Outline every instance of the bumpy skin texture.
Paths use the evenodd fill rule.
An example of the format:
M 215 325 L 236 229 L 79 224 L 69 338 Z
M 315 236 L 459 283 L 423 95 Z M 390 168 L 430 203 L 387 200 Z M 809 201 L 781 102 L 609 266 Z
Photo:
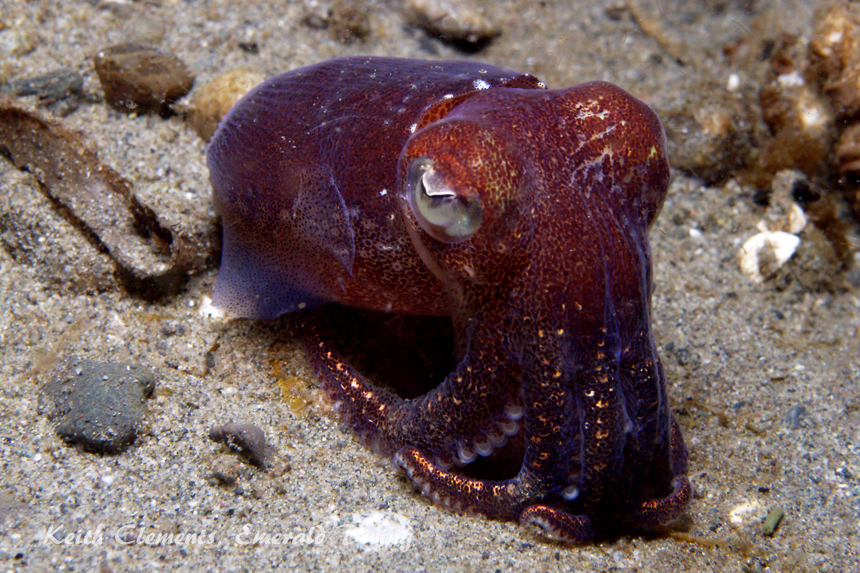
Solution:
M 669 180 L 664 133 L 658 118 L 646 105 L 611 84 L 595 82 L 549 91 L 533 76 L 473 62 L 430 62 L 376 58 L 337 59 L 279 75 L 258 86 L 234 107 L 213 139 L 208 154 L 215 202 L 224 222 L 224 254 L 214 302 L 237 315 L 265 318 L 330 301 L 377 310 L 421 314 L 451 314 L 455 326 L 459 364 L 431 393 L 408 401 L 372 385 L 313 333 L 308 346 L 315 371 L 347 424 L 371 447 L 393 458 L 423 492 L 451 509 L 516 520 L 564 541 L 583 542 L 608 531 L 653 529 L 680 516 L 690 498 L 684 441 L 669 409 L 664 377 L 651 329 L 651 259 L 648 232 L 662 206 Z M 473 233 L 452 238 L 427 225 L 413 193 L 433 193 L 441 180 L 443 190 L 480 209 L 481 219 Z M 448 471 L 504 447 L 511 436 L 522 443 L 524 453 L 518 475 L 510 479 L 488 482 Z M 436 179 L 417 179 L 415 166 L 429 163 Z

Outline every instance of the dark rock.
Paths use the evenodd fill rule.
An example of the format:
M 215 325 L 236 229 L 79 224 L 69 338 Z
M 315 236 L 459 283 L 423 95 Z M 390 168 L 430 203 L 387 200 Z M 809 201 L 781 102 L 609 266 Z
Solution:
M 188 93 L 193 85 L 194 77 L 181 60 L 174 55 L 149 46 L 128 43 L 115 45 L 101 50 L 94 58 L 94 65 L 108 103 L 116 109 L 125 113 L 142 112 L 158 113 L 163 116 L 170 115 L 169 105 Z
M 86 448 L 101 453 L 119 453 L 128 447 L 134 440 L 145 416 L 148 412 L 146 401 L 154 392 L 156 378 L 154 374 L 146 368 L 131 364 L 98 362 L 77 357 L 71 357 L 56 367 L 49 382 L 44 386 L 40 408 L 55 422 L 58 435 L 66 442 L 80 444 Z
M 253 465 L 265 470 L 269 465 L 275 449 L 267 443 L 263 432 L 259 427 L 249 424 L 235 424 L 231 423 L 213 428 L 209 433 L 209 437 L 214 441 L 225 444 L 248 460 Z

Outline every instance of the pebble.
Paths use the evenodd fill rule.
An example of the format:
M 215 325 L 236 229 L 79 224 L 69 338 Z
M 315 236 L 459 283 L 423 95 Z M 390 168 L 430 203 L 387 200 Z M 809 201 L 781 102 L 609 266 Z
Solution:
M 216 442 L 225 444 L 241 455 L 251 464 L 265 470 L 269 466 L 275 452 L 273 447 L 267 443 L 264 433 L 259 427 L 249 424 L 238 424 L 230 423 L 210 429 L 209 438 Z
M 405 4 L 405 12 L 408 20 L 423 28 L 428 32 L 433 35 L 449 41 L 479 45 L 493 39 L 501 33 L 501 28 L 488 19 L 475 4 L 468 0 L 408 0 Z
M 66 442 L 81 445 L 86 449 L 102 453 L 119 453 L 125 450 L 135 439 L 147 412 L 146 400 L 152 397 L 157 377 L 148 369 L 134 364 L 99 362 L 74 356 L 62 362 L 52 371 L 50 381 L 43 387 L 39 410 L 45 413 L 55 422 L 57 434 Z
M 264 80 L 264 75 L 245 69 L 237 69 L 218 76 L 205 85 L 196 96 L 190 110 L 189 117 L 189 123 L 195 131 L 203 140 L 208 142 L 218 125 L 220 121 L 237 101 L 255 86 Z
M 773 536 L 778 526 L 785 515 L 785 510 L 781 507 L 774 507 L 768 514 L 762 526 L 762 533 L 766 536 Z
M 115 45 L 100 50 L 94 58 L 94 65 L 108 103 L 116 109 L 126 113 L 144 112 L 149 113 L 158 113 L 164 117 L 170 115 L 169 105 L 187 94 L 193 85 L 194 77 L 180 59 L 174 55 L 150 46 L 129 43 Z
M 787 427 L 792 430 L 796 430 L 802 428 L 804 424 L 804 420 L 807 416 L 808 412 L 805 406 L 801 404 L 798 404 L 791 408 L 785 417 L 785 422 Z

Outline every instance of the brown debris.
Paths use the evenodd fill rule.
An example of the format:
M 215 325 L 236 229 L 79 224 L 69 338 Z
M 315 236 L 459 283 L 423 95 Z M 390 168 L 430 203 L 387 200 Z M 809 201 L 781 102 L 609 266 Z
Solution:
M 204 230 L 166 224 L 146 205 L 135 196 L 131 184 L 108 166 L 100 162 L 95 153 L 86 147 L 79 136 L 67 130 L 58 123 L 38 116 L 9 103 L 0 101 L 0 150 L 18 169 L 32 173 L 46 195 L 63 215 L 101 249 L 106 250 L 117 265 L 120 276 L 129 288 L 148 298 L 175 293 L 185 282 L 190 274 L 206 267 L 217 242 L 214 228 Z
M 860 122 L 855 122 L 847 127 L 842 133 L 835 147 L 834 159 L 842 179 L 846 197 L 856 217 L 860 218 Z
M 676 107 L 662 111 L 661 115 L 667 133 L 671 164 L 711 184 L 718 184 L 742 169 L 755 143 L 755 130 L 757 110 L 749 97 L 738 97 L 715 85 L 710 89 L 701 89 L 701 96 L 694 104 L 686 100 Z
M 812 177 L 826 173 L 828 158 L 835 134 L 835 117 L 827 97 L 822 92 L 810 67 L 806 41 L 793 35 L 783 34 L 776 39 L 769 62 L 770 68 L 759 96 L 762 116 L 770 131 L 763 135 L 760 152 L 750 164 L 749 178 L 751 183 L 760 187 L 767 187 L 775 174 L 784 169 L 797 169 Z
M 193 85 L 194 77 L 180 59 L 175 56 L 152 47 L 129 43 L 111 46 L 100 51 L 94 58 L 94 64 L 107 101 L 113 108 L 126 113 L 144 112 L 149 113 L 158 113 L 164 117 L 170 114 L 169 105 L 188 93 Z
M 856 217 L 860 218 L 860 3 L 842 2 L 833 6 L 817 23 L 810 44 L 810 53 L 813 64 L 823 83 L 824 88 L 839 119 L 837 125 L 841 130 L 834 151 L 833 162 L 841 178 L 840 182 L 844 193 Z
M 370 21 L 367 7 L 358 3 L 344 0 L 334 2 L 329 16 L 329 23 L 335 39 L 346 44 L 350 44 L 356 40 L 364 41 L 371 33 Z
M 840 172 L 844 174 L 860 174 L 860 122 L 851 125 L 843 131 L 836 146 L 835 153 L 835 158 Z
M 829 96 L 835 110 L 840 117 L 850 117 L 860 114 L 860 5 L 855 2 L 842 2 L 833 6 L 816 25 L 814 33 L 809 45 L 811 56 L 824 83 L 824 89 Z

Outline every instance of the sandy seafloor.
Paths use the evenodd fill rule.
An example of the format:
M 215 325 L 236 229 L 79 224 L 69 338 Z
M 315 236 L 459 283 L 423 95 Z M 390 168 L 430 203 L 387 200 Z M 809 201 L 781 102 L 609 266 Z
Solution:
M 217 269 L 206 269 L 178 296 L 152 305 L 98 277 L 100 256 L 43 200 L 31 177 L 0 159 L 0 191 L 44 237 L 43 249 L 22 263 L 0 250 L 0 571 L 260 571 L 265 570 L 504 571 L 512 569 L 562 571 L 742 571 L 860 571 L 860 341 L 860 290 L 855 270 L 834 290 L 793 281 L 755 285 L 741 274 L 734 255 L 762 215 L 749 190 L 729 181 L 710 188 L 678 171 L 652 238 L 655 263 L 654 330 L 667 367 L 671 397 L 690 450 L 689 475 L 697 493 L 679 529 L 698 542 L 668 535 L 629 536 L 576 548 L 550 543 L 511 523 L 453 514 L 430 504 L 382 459 L 361 447 L 320 401 L 285 400 L 274 379 L 287 373 L 300 389 L 313 384 L 291 319 L 269 324 L 206 318 L 198 311 L 202 299 L 211 293 Z M 0 46 L 31 44 L 31 49 L 2 58 L 5 81 L 65 67 L 84 73 L 86 93 L 101 96 L 90 58 L 102 47 L 130 39 L 153 41 L 180 56 L 196 74 L 198 88 L 220 73 L 244 66 L 268 75 L 340 55 L 365 53 L 426 58 L 466 57 L 459 51 L 402 22 L 394 1 L 358 3 L 370 13 L 371 35 L 347 45 L 301 22 L 309 12 L 324 13 L 324 3 L 227 1 L 0 1 Z M 749 32 L 752 18 L 771 17 L 773 28 L 808 35 L 817 3 L 754 1 L 752 14 L 732 2 L 640 4 L 699 65 L 681 67 L 628 17 L 609 18 L 606 11 L 623 3 L 503 0 L 485 8 L 504 33 L 474 58 L 533 73 L 555 87 L 592 79 L 613 81 L 654 105 L 681 97 L 706 75 L 722 84 L 732 71 L 721 62 L 720 47 Z M 38 388 L 53 360 L 70 354 L 142 364 L 159 373 L 158 388 L 138 444 L 118 456 L 101 456 L 65 446 L 37 407 Z M 203 143 L 181 118 L 130 117 L 111 110 L 101 101 L 86 101 L 62 123 L 82 133 L 101 159 L 142 189 L 157 187 L 183 196 L 200 211 L 211 210 Z M 243 466 L 233 487 L 217 486 L 209 477 L 223 450 L 206 437 L 210 426 L 235 420 L 260 425 L 291 469 L 266 473 Z M 372 512 L 401 517 L 411 533 L 397 546 L 361 546 L 348 532 Z M 762 518 L 779 505 L 787 515 L 772 538 L 761 535 Z M 146 542 L 151 533 L 196 534 L 206 543 Z M 256 533 L 280 533 L 283 544 L 246 543 Z M 55 544 L 45 537 L 49 529 L 55 538 L 70 534 L 90 543 Z M 204 376 L 204 355 L 218 341 L 214 368 Z M 257 42 L 259 54 L 244 52 L 238 42 Z

